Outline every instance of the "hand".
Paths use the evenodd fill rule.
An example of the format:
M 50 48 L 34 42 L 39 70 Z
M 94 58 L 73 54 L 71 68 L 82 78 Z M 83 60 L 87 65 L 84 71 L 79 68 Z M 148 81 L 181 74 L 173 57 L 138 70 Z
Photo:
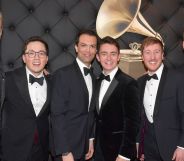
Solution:
M 137 157 L 138 159 L 139 153 L 139 143 L 136 143 L 136 145 Z
M 143 153 L 139 159 L 140 161 L 144 161 L 145 157 L 144 159 L 144 155 Z
M 172 160 L 179 161 L 184 161 L 184 149 L 178 148 L 177 148 L 174 153 L 173 156 Z
M 90 159 L 93 155 L 94 151 L 94 145 L 93 140 L 89 140 L 89 148 L 88 152 L 85 156 L 85 160 L 86 160 Z
M 74 161 L 74 158 L 72 153 L 70 152 L 69 154 L 65 156 L 61 156 L 61 160 L 64 161 Z
M 127 160 L 120 157 L 118 157 L 117 156 L 116 161 L 127 161 Z

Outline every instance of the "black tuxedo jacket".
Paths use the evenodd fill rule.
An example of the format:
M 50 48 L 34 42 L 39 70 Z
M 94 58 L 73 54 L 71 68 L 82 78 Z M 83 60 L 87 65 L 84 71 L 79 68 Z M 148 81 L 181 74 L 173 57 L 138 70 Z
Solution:
M 3 108 L 3 119 L 2 142 L 2 146 L 3 156 L 4 160 L 9 161 L 26 161 L 29 154 L 30 154 L 34 139 L 35 131 L 36 130 L 38 131 L 39 139 L 43 148 L 45 154 L 45 158 L 49 157 L 48 156 L 48 145 L 49 141 L 48 138 L 49 130 L 48 132 L 49 126 L 48 120 L 49 108 L 49 94 L 50 84 L 46 78 L 47 84 L 47 99 L 42 109 L 37 117 L 36 116 L 34 110 L 29 93 L 25 66 L 12 72 L 8 72 L 6 75 L 5 90 L 5 100 Z
M 140 120 L 140 116 L 139 99 L 137 82 L 132 78 L 124 73 L 119 69 L 118 70 L 114 77 L 102 101 L 101 107 L 99 111 L 99 93 L 101 81 L 98 82 L 96 103 L 97 123 L 97 142 L 99 138 L 102 151 L 103 152 L 105 161 L 114 161 L 119 154 L 125 157 L 129 158 L 133 160 L 136 156 L 136 138 L 139 127 Z
M 164 161 L 171 161 L 173 155 L 175 150 L 178 146 L 184 147 L 184 76 L 183 74 L 172 69 L 168 69 L 164 67 L 159 85 L 156 98 L 153 116 L 155 133 L 159 151 Z M 146 116 L 145 115 L 143 103 L 144 91 L 146 83 L 146 75 L 145 75 L 138 79 L 141 95 L 140 93 L 142 103 L 143 117 L 142 121 L 148 121 Z M 145 130 L 145 136 L 146 134 L 146 128 Z
M 88 110 L 89 99 L 88 96 L 88 92 L 86 84 L 80 69 L 76 61 L 74 63 L 66 67 L 60 69 L 54 74 L 53 79 L 53 86 L 51 106 L 51 115 L 52 133 L 54 141 L 54 149 L 55 155 L 60 155 L 66 152 L 72 152 L 75 159 L 83 157 L 88 149 L 89 139 L 93 137 L 94 113 L 94 100 L 93 102 L 94 95 L 92 95 L 91 105 Z M 95 79 L 92 75 L 93 89 L 94 92 L 94 83 Z

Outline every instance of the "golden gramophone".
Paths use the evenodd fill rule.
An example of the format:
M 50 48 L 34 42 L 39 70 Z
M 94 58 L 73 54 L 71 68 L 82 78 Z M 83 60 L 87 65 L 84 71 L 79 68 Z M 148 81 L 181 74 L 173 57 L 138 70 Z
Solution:
M 141 0 L 104 0 L 100 8 L 97 16 L 96 25 L 97 34 L 102 38 L 106 36 L 110 36 L 114 38 L 118 38 L 126 32 L 131 32 L 136 33 L 147 36 L 151 36 L 156 37 L 162 41 L 162 38 L 159 33 L 155 32 L 147 22 L 139 11 L 140 9 L 141 4 Z M 121 58 L 128 61 L 140 61 L 141 59 L 140 49 L 139 51 L 140 44 L 136 43 L 132 43 L 128 46 L 132 49 L 125 49 L 120 51 L 120 53 L 123 53 Z

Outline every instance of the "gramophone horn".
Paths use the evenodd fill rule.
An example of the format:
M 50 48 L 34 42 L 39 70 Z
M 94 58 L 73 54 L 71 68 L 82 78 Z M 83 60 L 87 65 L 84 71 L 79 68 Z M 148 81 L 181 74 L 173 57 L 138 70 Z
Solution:
M 139 11 L 140 9 L 141 4 L 141 0 L 105 0 L 102 4 L 98 13 L 96 23 L 96 27 L 98 35 L 102 38 L 106 36 L 110 36 L 114 38 L 117 38 L 126 32 L 132 32 L 147 36 L 151 36 L 156 37 L 162 41 L 160 34 L 154 31 L 144 18 Z

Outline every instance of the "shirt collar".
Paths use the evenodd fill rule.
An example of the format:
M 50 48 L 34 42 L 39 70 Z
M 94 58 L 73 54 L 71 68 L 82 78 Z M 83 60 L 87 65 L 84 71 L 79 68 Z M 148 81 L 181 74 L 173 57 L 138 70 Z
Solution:
M 39 78 L 43 76 L 44 76 L 43 71 L 37 76 L 34 76 L 31 71 L 30 71 L 27 67 L 26 65 L 26 70 L 27 80 L 29 80 L 29 74 L 33 75 L 34 77 Z
M 90 64 L 90 67 L 86 66 L 77 56 L 76 60 L 83 75 L 84 75 L 84 71 L 83 68 L 85 67 L 90 69 L 91 66 Z
M 159 80 L 160 80 L 163 69 L 164 66 L 163 63 L 162 63 L 155 73 L 157 76 Z M 153 74 L 149 74 L 151 73 L 148 71 L 148 75 L 151 75 Z
M 110 80 L 112 81 L 114 77 L 118 70 L 118 66 L 114 68 L 108 75 L 110 76 Z M 104 72 L 103 70 L 103 73 L 105 76 Z

